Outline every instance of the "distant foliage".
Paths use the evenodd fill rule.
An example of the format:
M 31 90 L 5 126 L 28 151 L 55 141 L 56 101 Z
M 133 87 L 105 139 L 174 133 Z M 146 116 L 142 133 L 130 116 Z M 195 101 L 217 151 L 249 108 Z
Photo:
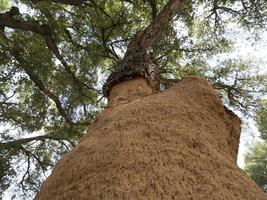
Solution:
M 245 168 L 246 173 L 263 189 L 263 191 L 267 193 L 267 139 L 266 135 L 267 131 L 267 102 L 266 99 L 263 103 L 262 109 L 258 112 L 257 121 L 258 121 L 259 129 L 261 133 L 261 137 L 263 141 L 258 143 L 246 157 L 245 162 L 246 163 Z
M 256 144 L 251 153 L 246 156 L 246 165 L 245 170 L 246 172 L 258 185 L 260 187 L 264 190 L 263 191 L 267 193 L 267 142 L 265 141 L 257 144 Z
M 263 104 L 262 108 L 259 111 L 257 117 L 257 123 L 259 126 L 259 130 L 261 133 L 261 138 L 266 141 L 267 141 L 267 100 L 264 100 L 262 104 Z M 266 87 L 267 89 L 267 86 Z

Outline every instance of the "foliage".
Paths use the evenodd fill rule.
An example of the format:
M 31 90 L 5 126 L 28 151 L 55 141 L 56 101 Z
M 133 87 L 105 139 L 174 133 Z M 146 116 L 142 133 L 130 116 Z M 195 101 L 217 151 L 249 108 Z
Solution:
M 264 192 L 267 192 L 267 157 L 266 159 L 267 151 L 267 142 L 265 141 L 257 144 L 256 144 L 251 153 L 246 156 L 246 165 L 245 170 L 248 175 L 258 184 L 258 186 L 262 188 Z
M 5 0 L 0 0 L 0 11 L 3 11 L 9 9 L 11 7 L 9 1 Z
M 245 170 L 248 175 L 258 184 L 258 186 L 262 188 L 264 192 L 267 192 L 267 142 L 266 138 L 267 126 L 267 120 L 266 122 L 267 116 L 267 102 L 266 100 L 261 104 L 263 104 L 262 109 L 258 112 L 257 119 L 259 127 L 259 129 L 261 133 L 261 137 L 263 140 L 255 145 L 250 153 L 246 156 L 245 163 L 246 163 Z
M 38 189 L 42 180 L 52 168 L 55 162 L 75 145 L 86 129 L 92 122 L 97 114 L 105 105 L 101 88 L 106 77 L 122 59 L 129 43 L 137 31 L 144 29 L 155 17 L 167 2 L 166 0 L 76 0 L 16 0 L 9 3 L 3 0 L 0 3 L 0 61 L 0 129 L 1 133 L 0 152 L 0 178 L 1 193 L 7 189 L 10 185 L 14 185 L 18 195 L 31 197 Z M 166 30 L 160 40 L 155 43 L 149 51 L 158 63 L 163 77 L 162 84 L 169 84 L 188 75 L 202 75 L 209 79 L 231 106 L 235 107 L 248 115 L 253 115 L 258 108 L 256 103 L 263 92 L 263 80 L 251 62 L 228 60 L 212 65 L 208 61 L 213 59 L 218 54 L 225 52 L 231 52 L 232 43 L 227 36 L 232 31 L 231 24 L 243 30 L 248 29 L 256 31 L 262 28 L 266 28 L 266 11 L 267 2 L 263 0 L 222 0 L 202 1 L 189 0 Z M 10 6 L 19 6 L 19 11 L 15 8 Z
M 262 104 L 263 105 L 261 109 L 259 111 L 257 115 L 257 123 L 259 126 L 259 130 L 261 133 L 261 138 L 266 141 L 267 141 L 267 100 L 264 100 Z M 266 86 L 267 88 L 267 85 Z

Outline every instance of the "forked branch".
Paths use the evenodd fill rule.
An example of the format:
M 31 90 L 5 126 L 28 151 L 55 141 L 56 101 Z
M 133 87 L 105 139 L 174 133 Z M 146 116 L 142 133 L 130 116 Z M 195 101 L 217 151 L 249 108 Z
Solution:
M 27 31 L 28 31 L 41 35 L 44 39 L 48 47 L 53 53 L 56 57 L 61 63 L 64 67 L 66 71 L 71 77 L 74 82 L 78 87 L 80 92 L 84 97 L 85 95 L 82 90 L 82 88 L 92 89 L 95 90 L 94 88 L 89 86 L 77 78 L 73 71 L 72 72 L 71 68 L 60 53 L 55 40 L 53 36 L 53 32 L 50 26 L 46 24 L 41 24 L 37 21 L 26 21 L 19 19 L 20 13 L 18 8 L 16 7 L 12 7 L 8 12 L 1 14 L 0 15 L 0 27 L 3 31 L 5 27 Z

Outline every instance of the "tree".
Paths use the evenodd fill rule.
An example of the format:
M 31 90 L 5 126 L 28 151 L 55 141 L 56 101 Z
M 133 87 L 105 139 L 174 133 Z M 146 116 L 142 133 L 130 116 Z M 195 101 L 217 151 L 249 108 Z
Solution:
M 259 127 L 259 130 L 261 134 L 261 138 L 264 140 L 267 140 L 267 101 L 265 100 L 263 100 L 261 108 L 258 112 L 257 115 L 257 123 Z M 267 85 L 266 86 L 267 88 Z
M 266 5 L 266 1 L 234 1 L 230 0 L 198 1 L 156 1 L 152 0 L 136 1 L 123 0 L 109 1 L 83 0 L 79 1 L 65 0 L 22 0 L 17 3 L 28 10 L 29 14 L 15 6 L 4 10 L 0 16 L 1 38 L 1 72 L 0 76 L 1 112 L 0 117 L 1 123 L 7 127 L 1 134 L 1 158 L 4 162 L 1 168 L 1 188 L 6 189 L 10 184 L 12 179 L 20 169 L 23 175 L 19 183 L 26 196 L 30 195 L 38 190 L 41 181 L 40 170 L 45 174 L 54 166 L 55 161 L 75 145 L 85 129 L 94 120 L 95 116 L 105 104 L 102 96 L 108 97 L 112 87 L 122 81 L 130 79 L 136 76 L 143 76 L 153 84 L 154 90 L 162 90 L 187 75 L 201 75 L 212 81 L 215 88 L 221 91 L 222 96 L 228 99 L 229 104 L 250 115 L 258 108 L 255 102 L 263 91 L 262 86 L 263 77 L 255 76 L 253 64 L 240 61 L 226 61 L 215 67 L 210 67 L 206 60 L 220 52 L 230 51 L 231 41 L 227 40 L 226 34 L 228 30 L 227 21 L 239 22 L 240 28 L 264 28 L 266 19 L 264 11 Z M 99 86 L 103 77 L 109 75 L 102 91 Z M 35 132 L 35 136 L 30 135 Z
M 265 141 L 257 144 L 256 144 L 251 153 L 249 153 L 246 157 L 246 165 L 245 170 L 248 175 L 258 184 L 258 186 L 262 188 L 264 192 L 266 192 L 267 178 L 267 174 L 266 176 L 267 171 L 266 164 L 266 160 L 267 146 L 266 141 Z
M 262 188 L 264 192 L 267 192 L 267 161 L 266 157 L 267 153 L 267 145 L 266 134 L 267 128 L 266 130 L 267 123 L 266 125 L 267 111 L 267 107 L 266 100 L 263 104 L 263 108 L 262 109 L 258 114 L 257 122 L 258 122 L 260 133 L 261 131 L 261 137 L 263 140 L 255 145 L 252 150 L 246 157 L 246 163 L 245 170 L 248 175 L 258 184 L 258 186 Z

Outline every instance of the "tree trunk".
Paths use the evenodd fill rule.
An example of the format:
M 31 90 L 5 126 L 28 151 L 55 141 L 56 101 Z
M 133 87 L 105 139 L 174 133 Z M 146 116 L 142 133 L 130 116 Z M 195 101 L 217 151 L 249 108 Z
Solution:
M 140 199 L 165 199 L 186 199 L 201 200 L 205 199 L 262 200 L 267 199 L 264 193 L 245 174 L 236 164 L 237 155 L 241 126 L 241 121 L 236 115 L 224 108 L 216 93 L 209 82 L 199 77 L 189 77 L 162 93 L 157 93 L 161 79 L 157 63 L 153 59 L 148 53 L 151 47 L 161 36 L 163 31 L 175 14 L 183 6 L 183 0 L 169 0 L 166 5 L 146 29 L 137 33 L 129 45 L 126 54 L 121 62 L 110 76 L 103 88 L 105 96 L 109 99 L 108 106 L 97 118 L 77 147 L 58 162 L 49 178 L 44 182 L 36 199 L 41 200 L 55 200 Z
M 158 41 L 164 32 L 165 29 L 169 27 L 169 24 L 171 20 L 183 6 L 184 0 L 169 0 L 168 2 L 161 11 L 145 29 L 137 32 L 129 44 L 127 48 L 127 52 L 122 60 L 111 74 L 108 79 L 106 83 L 103 87 L 103 93 L 108 99 L 111 91 L 112 87 L 122 82 L 127 80 L 131 80 L 137 77 L 144 77 L 154 92 L 159 90 L 160 81 L 161 77 L 160 76 L 159 67 L 152 57 L 148 53 L 152 46 L 154 44 Z
M 164 92 L 154 94 L 144 78 L 138 78 L 123 82 L 113 87 L 110 93 L 110 104 L 97 118 L 77 147 L 71 152 L 64 156 L 56 165 L 50 177 L 44 182 L 36 199 L 41 200 L 56 200 L 139 199 L 178 199 L 209 200 L 213 199 L 220 200 L 230 199 L 237 200 L 267 200 L 266 196 L 256 185 L 236 164 L 238 146 L 241 127 L 239 118 L 231 112 L 226 110 L 209 82 L 199 77 L 189 77 L 184 79 Z

